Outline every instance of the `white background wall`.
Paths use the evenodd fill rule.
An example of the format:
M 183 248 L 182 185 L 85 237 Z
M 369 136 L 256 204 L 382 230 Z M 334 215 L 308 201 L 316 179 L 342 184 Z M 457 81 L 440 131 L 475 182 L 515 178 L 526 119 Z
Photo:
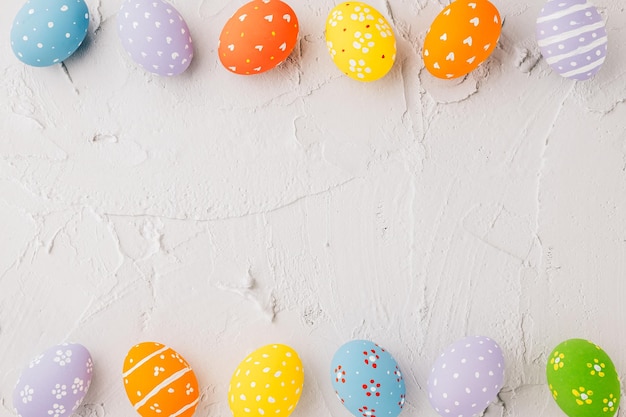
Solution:
M 194 366 L 203 392 L 196 416 L 229 416 L 226 389 L 233 369 L 251 350 L 271 342 L 288 343 L 298 350 L 306 367 L 305 391 L 293 417 L 350 416 L 335 397 L 329 379 L 330 358 L 340 345 L 353 338 L 368 338 L 391 350 L 407 379 L 408 405 L 402 415 L 434 417 L 425 389 L 430 366 L 444 346 L 468 334 L 490 335 L 502 345 L 507 361 L 506 386 L 486 416 L 562 416 L 545 385 L 545 362 L 552 347 L 570 337 L 588 338 L 605 348 L 621 372 L 626 372 L 625 290 L 626 234 L 626 13 L 623 0 L 594 0 L 607 22 L 610 49 L 605 66 L 595 78 L 581 84 L 559 78 L 541 59 L 534 39 L 535 22 L 542 0 L 495 1 L 506 23 L 495 55 L 462 82 L 436 80 L 425 71 L 420 55 L 426 29 L 447 0 L 370 0 L 370 4 L 391 18 L 398 38 L 398 62 L 385 80 L 363 85 L 341 75 L 327 55 L 323 29 L 332 0 L 290 0 L 301 22 L 300 42 L 288 62 L 273 72 L 246 78 L 223 70 L 215 52 L 221 27 L 244 0 L 173 0 L 191 28 L 197 55 L 188 73 L 168 80 L 147 74 L 130 62 L 118 41 L 114 19 L 121 0 L 88 1 L 93 16 L 86 46 L 66 62 L 68 74 L 59 66 L 42 69 L 25 67 L 13 57 L 7 35 L 22 0 L 3 0 L 0 25 L 0 416 L 12 416 L 11 394 L 20 371 L 29 359 L 52 345 L 68 340 L 85 344 L 95 358 L 96 376 L 79 416 L 133 416 L 120 376 L 123 357 L 134 343 L 153 339 L 173 346 Z

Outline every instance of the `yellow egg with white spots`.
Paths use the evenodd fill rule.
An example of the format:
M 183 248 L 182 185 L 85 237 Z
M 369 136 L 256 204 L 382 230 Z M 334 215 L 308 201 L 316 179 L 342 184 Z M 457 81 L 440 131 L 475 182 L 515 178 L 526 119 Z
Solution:
M 364 3 L 351 1 L 342 3 L 333 8 L 329 14 L 326 24 L 326 40 L 329 53 L 336 66 L 349 77 L 359 81 L 368 82 L 377 80 L 385 76 L 392 68 L 396 59 L 396 41 L 394 33 L 390 25 L 383 15 L 372 7 Z
M 257 416 L 270 415 L 280 417 L 285 417 L 291 414 L 295 408 L 302 393 L 304 378 L 304 371 L 302 363 L 296 351 L 288 346 L 280 344 L 272 344 L 257 349 L 245 358 L 237 367 L 231 379 L 228 392 L 229 405 L 234 417 Z

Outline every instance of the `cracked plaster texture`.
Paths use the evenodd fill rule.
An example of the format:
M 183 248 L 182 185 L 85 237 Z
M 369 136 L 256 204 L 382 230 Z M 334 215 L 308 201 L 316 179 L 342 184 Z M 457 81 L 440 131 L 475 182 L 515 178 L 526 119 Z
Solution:
M 610 52 L 602 71 L 590 81 L 579 83 L 559 78 L 542 59 L 533 37 L 541 0 L 494 1 L 504 19 L 503 35 L 493 56 L 466 79 L 446 82 L 429 76 L 419 56 L 428 24 L 448 2 L 428 0 L 370 0 L 370 4 L 390 17 L 397 35 L 399 57 L 389 76 L 373 84 L 360 84 L 340 74 L 327 55 L 323 31 L 326 15 L 336 2 L 327 0 L 290 1 L 301 22 L 300 41 L 290 58 L 276 70 L 254 77 L 238 77 L 221 68 L 215 52 L 222 24 L 245 2 L 226 0 L 172 0 L 189 24 L 197 53 L 189 72 L 170 80 L 149 75 L 129 61 L 119 43 L 113 22 L 121 0 L 87 0 L 93 16 L 86 44 L 62 65 L 41 69 L 25 67 L 12 56 L 7 34 L 21 0 L 4 0 L 0 18 L 0 189 L 0 417 L 13 416 L 10 397 L 20 371 L 29 359 L 53 344 L 71 340 L 87 345 L 95 359 L 96 379 L 77 415 L 102 417 L 134 414 L 120 380 L 122 360 L 131 344 L 157 339 L 177 349 L 195 368 L 203 392 L 196 416 L 229 416 L 226 394 L 233 368 L 253 349 L 272 342 L 288 343 L 299 351 L 306 368 L 305 390 L 293 417 L 348 416 L 332 391 L 327 368 L 335 349 L 351 338 L 368 338 L 388 348 L 399 362 L 408 383 L 405 415 L 437 416 L 427 403 L 426 383 L 430 366 L 444 346 L 468 334 L 484 334 L 499 341 L 507 359 L 505 388 L 485 416 L 561 416 L 545 385 L 544 366 L 551 347 L 570 337 L 589 338 L 604 347 L 622 372 L 626 370 L 624 287 L 626 260 L 626 9 L 623 0 L 594 0 L 607 22 Z

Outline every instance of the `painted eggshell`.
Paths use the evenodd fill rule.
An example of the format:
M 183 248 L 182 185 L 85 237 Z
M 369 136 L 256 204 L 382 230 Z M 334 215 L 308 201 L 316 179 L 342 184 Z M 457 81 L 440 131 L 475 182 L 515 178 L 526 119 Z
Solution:
M 358 2 L 344 2 L 332 9 L 328 16 L 326 24 L 326 37 L 327 47 L 334 64 L 346 75 L 356 80 L 366 82 L 378 80 L 386 75 L 393 67 L 396 57 L 396 43 L 395 36 L 391 27 L 383 15 L 371 6 Z
M 450 79 L 464 76 L 475 69 L 490 56 L 496 46 L 500 36 L 502 27 L 501 18 L 497 8 L 487 0 L 458 0 L 445 7 L 442 11 L 434 20 L 426 36 L 422 54 L 426 68 L 434 76 L 444 79 Z
M 234 417 L 255 416 L 272 416 L 285 417 L 291 414 L 298 402 L 302 392 L 304 380 L 304 371 L 302 363 L 296 351 L 289 346 L 278 344 L 273 344 L 259 348 L 246 357 L 237 367 L 231 379 L 228 391 L 228 401 Z
M 547 379 L 552 396 L 561 409 L 570 417 L 594 417 L 603 416 L 612 417 L 618 411 L 620 400 L 620 382 L 614 365 L 611 359 L 600 347 L 589 341 L 580 339 L 570 339 L 559 344 L 550 354 L 546 369 Z
M 605 60 L 608 46 L 606 29 L 604 21 L 596 8 L 586 0 L 550 0 L 543 7 L 537 20 L 537 40 L 543 56 L 552 69 L 563 77 L 578 80 L 587 80 L 598 72 Z
M 477 336 L 472 336 L 461 339 L 447 347 L 433 365 L 427 385 L 429 400 L 433 408 L 442 416 L 460 416 L 469 417 L 481 414 L 496 397 L 503 385 L 504 373 L 504 360 L 502 350 L 494 341 L 487 337 Z
M 84 0 L 29 0 L 19 11 L 14 20 L 11 32 L 11 46 L 14 53 L 20 61 L 28 65 L 39 67 L 50 66 L 63 61 L 69 57 L 80 47 L 86 36 L 89 23 L 89 10 Z
M 195 375 L 190 366 L 181 355 L 171 348 L 162 344 L 153 342 L 143 342 L 131 348 L 124 361 L 123 370 L 123 378 L 125 391 L 131 403 L 137 412 L 144 417 L 173 416 L 191 417 L 194 413 L 199 400 L 198 383 Z
M 92 359 L 87 349 L 79 344 L 62 344 L 50 348 L 32 360 L 29 366 L 23 371 L 15 388 L 13 396 L 13 405 L 18 415 L 22 417 L 54 417 L 69 416 L 78 408 L 85 396 L 92 381 L 93 367 Z
M 400 414 L 405 404 L 406 389 L 402 374 L 398 365 L 389 352 L 371 341 L 363 340 L 353 340 L 340 347 L 333 357 L 330 371 L 331 381 L 337 396 L 346 408 L 355 416 L 376 416 L 381 417 L 390 416 L 394 417 Z
M 219 57 L 224 67 L 236 74 L 247 75 L 263 73 L 274 68 L 285 60 L 293 50 L 297 41 L 299 30 L 298 20 L 295 13 L 290 6 L 279 0 L 254 0 L 240 7 L 227 22 L 222 30 L 219 41 L 218 50 Z
M 118 34 L 124 48 L 130 57 L 147 71 L 162 76 L 173 76 L 183 73 L 190 65 L 193 58 L 193 44 L 189 29 L 185 21 L 178 11 L 171 5 L 163 0 L 124 0 L 117 16 Z

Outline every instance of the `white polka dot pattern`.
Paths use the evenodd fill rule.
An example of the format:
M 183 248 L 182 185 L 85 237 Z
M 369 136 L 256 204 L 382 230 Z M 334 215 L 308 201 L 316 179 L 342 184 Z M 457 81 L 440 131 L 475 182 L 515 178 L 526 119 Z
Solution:
M 83 0 L 29 0 L 20 10 L 14 20 L 11 32 L 11 48 L 18 59 L 26 64 L 37 67 L 50 66 L 62 62 L 72 55 L 80 47 L 86 36 L 89 23 L 89 9 Z
M 229 405 L 235 417 L 260 416 L 269 415 L 277 417 L 285 417 L 291 414 L 295 408 L 302 393 L 304 378 L 304 372 L 302 364 L 295 350 L 286 345 L 274 344 L 262 347 L 253 352 L 240 363 L 232 376 L 228 391 Z
M 472 336 L 460 340 L 447 347 L 433 365 L 428 382 L 428 395 L 431 406 L 443 417 L 469 417 L 480 414 L 495 398 L 502 387 L 504 376 L 504 359 L 500 347 L 492 340 L 486 337 Z

